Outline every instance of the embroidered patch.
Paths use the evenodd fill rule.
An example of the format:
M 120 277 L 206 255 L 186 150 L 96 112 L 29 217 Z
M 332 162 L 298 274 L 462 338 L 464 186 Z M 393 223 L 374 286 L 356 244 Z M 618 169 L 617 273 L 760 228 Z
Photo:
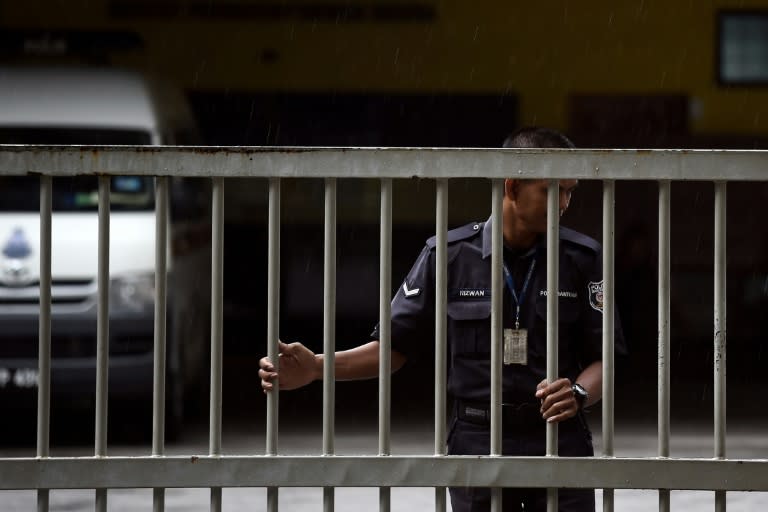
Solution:
M 603 311 L 603 303 L 604 299 L 603 290 L 603 280 L 597 282 L 588 282 L 588 289 L 589 301 L 592 308 L 602 313 Z

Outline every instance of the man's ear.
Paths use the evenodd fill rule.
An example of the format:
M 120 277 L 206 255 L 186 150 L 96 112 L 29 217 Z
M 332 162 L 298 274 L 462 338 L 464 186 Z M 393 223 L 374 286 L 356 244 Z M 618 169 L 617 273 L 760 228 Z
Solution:
M 504 194 L 507 199 L 511 201 L 516 201 L 520 184 L 519 180 L 513 179 L 505 179 L 504 186 Z

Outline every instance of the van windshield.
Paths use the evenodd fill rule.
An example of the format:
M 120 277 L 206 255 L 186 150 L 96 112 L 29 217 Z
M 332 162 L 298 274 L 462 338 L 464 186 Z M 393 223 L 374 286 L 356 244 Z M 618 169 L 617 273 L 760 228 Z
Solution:
M 103 129 L 0 127 L 0 144 L 89 145 L 147 145 L 151 143 L 151 138 L 148 132 L 137 130 L 125 130 Z M 54 178 L 52 203 L 54 211 L 96 211 L 98 204 L 98 179 L 92 176 Z M 111 193 L 110 198 L 111 210 L 120 211 L 152 210 L 154 204 L 152 178 L 131 176 L 116 176 L 111 179 Z M 0 211 L 9 212 L 20 212 L 39 211 L 39 178 L 35 176 L 0 176 Z

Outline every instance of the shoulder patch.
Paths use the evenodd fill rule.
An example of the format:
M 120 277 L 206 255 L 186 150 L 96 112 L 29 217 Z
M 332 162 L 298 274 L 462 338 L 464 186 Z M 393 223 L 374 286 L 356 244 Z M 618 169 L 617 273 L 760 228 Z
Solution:
M 447 243 L 450 244 L 455 242 L 472 238 L 482 232 L 484 222 L 474 222 L 448 231 L 447 236 Z M 426 243 L 429 248 L 434 248 L 436 245 L 436 236 L 429 238 Z
M 600 243 L 588 236 L 566 227 L 560 227 L 560 239 L 564 240 L 589 249 L 599 254 L 602 251 Z

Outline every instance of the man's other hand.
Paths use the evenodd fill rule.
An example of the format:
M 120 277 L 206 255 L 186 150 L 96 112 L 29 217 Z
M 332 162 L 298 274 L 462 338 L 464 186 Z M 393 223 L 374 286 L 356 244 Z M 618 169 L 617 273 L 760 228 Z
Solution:
M 278 342 L 279 356 L 279 372 L 268 357 L 263 357 L 259 362 L 260 369 L 258 373 L 260 378 L 263 391 L 267 393 L 273 390 L 275 386 L 275 381 L 279 380 L 279 390 L 291 390 L 307 385 L 320 377 L 318 368 L 322 369 L 322 364 L 313 352 L 300 343 L 296 342 L 289 344 Z

